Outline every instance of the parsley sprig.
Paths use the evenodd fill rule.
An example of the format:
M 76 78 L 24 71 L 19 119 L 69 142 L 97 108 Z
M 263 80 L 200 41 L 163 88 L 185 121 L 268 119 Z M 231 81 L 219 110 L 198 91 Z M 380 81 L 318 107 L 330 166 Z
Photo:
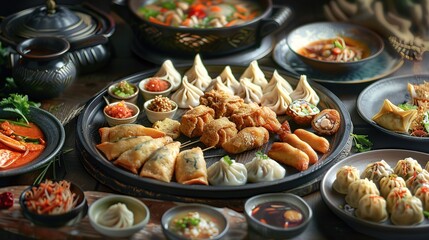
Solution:
M 40 103 L 33 102 L 28 100 L 28 96 L 26 95 L 15 94 L 11 93 L 8 98 L 3 98 L 0 102 L 0 106 L 4 106 L 3 111 L 13 112 L 18 114 L 20 118 L 19 120 L 25 122 L 26 124 L 30 124 L 27 118 L 30 112 L 30 106 L 36 107 L 40 107 Z
M 371 150 L 373 143 L 368 139 L 368 135 L 360 135 L 351 133 L 352 138 L 353 136 L 353 141 L 355 149 L 359 152 L 365 152 Z

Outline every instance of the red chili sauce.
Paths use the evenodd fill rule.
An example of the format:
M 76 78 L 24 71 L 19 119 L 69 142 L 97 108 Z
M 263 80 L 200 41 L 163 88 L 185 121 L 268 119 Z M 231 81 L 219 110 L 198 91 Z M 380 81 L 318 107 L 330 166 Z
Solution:
M 152 78 L 148 80 L 144 86 L 144 89 L 148 91 L 155 92 L 159 92 L 167 90 L 170 87 L 170 83 L 168 81 L 158 78 Z
M 128 118 L 133 116 L 134 115 L 134 111 L 132 109 L 128 108 L 124 101 L 122 101 L 116 104 L 106 106 L 105 109 L 106 114 L 114 118 Z
M 297 226 L 301 224 L 304 220 L 304 216 L 301 210 L 294 206 L 290 204 L 284 202 L 278 201 L 271 201 L 273 202 L 268 202 L 257 205 L 252 211 L 252 216 L 262 223 L 277 227 L 284 228 L 288 228 Z
M 44 151 L 46 143 L 42 130 L 34 123 L 30 123 L 28 127 L 12 124 L 8 122 L 3 122 L 1 125 L 0 131 L 2 135 L 2 139 L 0 142 L 0 171 L 3 170 L 15 168 L 27 164 L 35 159 Z M 33 142 L 27 140 L 24 142 L 17 137 L 18 135 L 27 137 L 27 139 L 34 139 L 39 141 Z M 24 149 L 18 150 L 10 145 L 15 145 L 17 140 Z

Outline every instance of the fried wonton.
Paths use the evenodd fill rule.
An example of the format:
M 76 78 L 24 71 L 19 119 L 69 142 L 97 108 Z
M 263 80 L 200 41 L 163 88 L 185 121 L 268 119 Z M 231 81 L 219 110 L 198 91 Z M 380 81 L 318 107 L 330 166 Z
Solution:
M 413 121 L 417 116 L 417 109 L 404 110 L 390 102 L 388 99 L 385 99 L 383 104 L 380 110 L 377 114 L 373 116 L 372 120 L 381 126 L 387 129 L 397 132 L 404 133 L 408 133 L 410 126 Z

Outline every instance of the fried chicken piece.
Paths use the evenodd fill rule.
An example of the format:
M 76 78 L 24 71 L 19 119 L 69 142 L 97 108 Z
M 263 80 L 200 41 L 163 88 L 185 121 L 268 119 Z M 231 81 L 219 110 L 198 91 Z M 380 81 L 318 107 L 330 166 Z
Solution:
M 214 110 L 204 105 L 200 105 L 196 107 L 189 110 L 183 114 L 182 119 L 181 117 L 180 131 L 185 135 L 192 138 L 193 137 L 198 137 L 202 135 L 203 133 L 204 128 L 205 124 L 206 124 L 214 120 Z
M 261 126 L 272 132 L 278 132 L 281 127 L 280 121 L 279 123 L 276 113 L 267 107 L 261 107 L 255 103 L 251 103 L 247 104 L 243 104 L 241 107 L 234 111 L 230 118 L 232 122 L 236 124 L 238 131 L 247 127 L 257 127 Z
M 239 96 L 231 95 L 223 91 L 219 90 L 212 90 L 207 92 L 202 96 L 200 98 L 200 103 L 209 107 L 213 108 L 215 112 L 215 118 L 227 117 L 231 116 L 233 112 L 239 108 L 244 104 L 244 100 Z
M 236 125 L 225 117 L 221 117 L 223 118 L 216 119 L 206 124 L 204 128 L 204 131 L 200 139 L 200 141 L 209 147 L 213 146 L 217 147 L 221 147 L 223 143 L 228 141 L 237 134 L 237 130 Z
M 245 151 L 255 149 L 259 147 L 268 142 L 269 138 L 269 134 L 268 130 L 263 127 L 246 127 L 237 133 L 237 135 L 229 140 L 230 141 L 225 142 L 222 146 L 224 150 L 231 154 L 236 154 L 241 153 Z

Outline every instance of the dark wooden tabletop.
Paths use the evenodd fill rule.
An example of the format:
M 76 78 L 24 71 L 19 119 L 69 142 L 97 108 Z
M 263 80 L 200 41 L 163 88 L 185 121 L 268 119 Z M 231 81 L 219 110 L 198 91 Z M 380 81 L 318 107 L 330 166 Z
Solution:
M 66 133 L 66 140 L 62 151 L 73 150 L 62 155 L 61 160 L 61 166 L 56 169 L 57 177 L 72 180 L 86 191 L 115 192 L 110 188 L 100 183 L 87 172 L 81 162 L 81 157 L 75 146 L 76 136 L 75 136 L 77 117 L 76 118 L 77 109 L 82 106 L 96 94 L 117 79 L 136 73 L 156 68 L 158 65 L 144 60 L 133 53 L 130 47 L 133 39 L 133 33 L 129 25 L 119 14 L 124 8 L 116 5 L 102 6 L 109 12 L 116 22 L 116 31 L 110 39 L 112 57 L 107 66 L 95 72 L 77 76 L 75 83 L 57 98 L 42 101 L 42 108 L 50 111 L 61 120 L 68 121 L 64 126 Z M 314 216 L 307 230 L 294 239 L 337 239 L 344 237 L 351 239 L 368 239 L 369 237 L 355 231 L 331 212 L 322 200 L 319 190 L 303 196 L 314 212 Z M 373 149 L 392 148 L 401 148 L 412 149 L 416 146 L 404 146 L 402 142 L 389 140 L 389 136 L 378 131 L 362 120 L 356 110 L 356 101 L 358 94 L 371 83 L 349 85 L 335 84 L 322 84 L 340 98 L 346 106 L 351 116 L 355 134 L 367 134 L 374 145 Z M 291 27 L 307 22 L 324 19 L 321 13 L 321 6 L 307 8 L 309 1 L 290 1 L 299 3 L 290 3 L 295 12 L 293 21 L 276 34 L 276 39 L 282 39 Z M 427 73 L 426 67 L 429 62 L 429 58 L 424 58 L 423 62 L 415 62 L 405 61 L 404 65 L 390 76 L 397 76 L 409 74 Z M 0 180 L 0 187 L 23 185 L 30 185 L 41 171 L 35 171 L 29 173 Z M 271 53 L 258 61 L 260 65 L 281 69 L 281 67 L 274 62 Z M 24 238 L 25 236 L 13 234 L 3 228 L 0 233 L 2 237 L 7 236 L 11 238 Z M 258 234 L 249 234 L 248 239 L 259 239 Z M 109 4 L 111 1 L 103 1 Z M 49 171 L 48 176 L 53 173 Z

